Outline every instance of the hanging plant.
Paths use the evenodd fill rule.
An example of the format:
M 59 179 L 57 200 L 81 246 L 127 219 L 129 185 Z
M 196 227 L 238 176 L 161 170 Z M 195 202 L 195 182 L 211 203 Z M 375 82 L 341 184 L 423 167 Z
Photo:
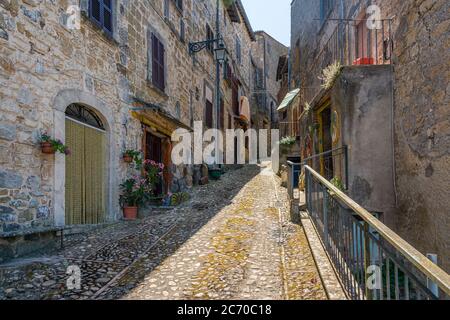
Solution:
M 40 134 L 39 139 L 41 147 L 42 152 L 45 154 L 54 154 L 58 152 L 67 156 L 71 154 L 70 150 L 61 140 L 52 138 L 45 132 L 44 132 Z
M 296 140 L 296 138 L 294 137 L 285 137 L 280 141 L 280 145 L 283 146 L 291 146 L 295 144 Z
M 322 76 L 318 78 L 323 81 L 322 86 L 325 90 L 326 90 L 330 89 L 334 84 L 336 80 L 340 75 L 343 67 L 340 62 L 336 61 L 336 62 L 332 64 L 327 67 L 322 71 Z
M 305 116 L 308 116 L 312 110 L 312 109 L 311 105 L 307 102 L 305 102 L 305 106 L 304 113 Z
M 136 169 L 140 169 L 142 165 L 142 156 L 141 152 L 134 150 L 133 150 L 129 149 L 131 150 L 126 150 L 123 154 L 123 158 L 124 162 L 128 163 L 132 163 L 135 162 L 136 164 Z

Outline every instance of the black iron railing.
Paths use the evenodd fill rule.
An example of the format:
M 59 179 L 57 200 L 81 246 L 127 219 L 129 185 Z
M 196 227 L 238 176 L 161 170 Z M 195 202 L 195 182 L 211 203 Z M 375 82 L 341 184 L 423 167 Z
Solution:
M 392 36 L 392 20 L 378 20 L 373 22 L 375 25 L 369 29 L 368 20 L 357 20 L 336 20 L 338 24 L 331 35 L 322 47 L 315 60 L 315 65 L 318 65 L 321 69 L 337 61 L 344 65 L 372 64 L 371 65 L 391 64 L 394 42 Z
M 312 68 L 309 72 L 321 78 L 324 69 L 334 63 L 339 62 L 342 66 L 363 65 L 380 65 L 391 64 L 394 46 L 394 41 L 392 35 L 392 20 L 387 19 L 368 22 L 376 24 L 369 28 L 367 20 L 339 19 L 329 19 L 327 23 L 336 23 L 334 30 L 326 41 L 320 44 L 320 50 L 312 64 Z M 307 94 L 307 100 L 313 98 L 316 93 L 315 91 Z
M 301 172 L 302 164 L 298 162 L 290 161 L 288 159 L 287 164 L 287 189 L 290 200 L 294 199 L 294 191 L 299 185 L 299 180 Z
M 334 178 L 339 178 L 343 183 L 344 189 L 348 190 L 349 187 L 348 184 L 349 171 L 348 166 L 348 147 L 347 145 L 337 148 L 318 154 L 312 156 L 307 158 L 302 161 L 302 165 L 308 165 L 316 171 L 322 173 L 324 177 L 328 180 L 332 180 Z
M 344 146 L 315 155 L 299 161 L 287 161 L 287 188 L 290 199 L 294 199 L 294 190 L 299 187 L 300 176 L 302 172 L 302 169 L 306 164 L 318 171 L 322 171 L 327 179 L 330 180 L 337 178 L 342 181 L 344 189 L 348 189 L 348 146 Z
M 450 292 L 450 279 L 447 273 L 434 264 L 371 214 L 356 203 L 309 166 L 305 166 L 306 194 L 307 208 L 316 229 L 349 297 L 356 300 L 423 300 L 448 299 Z

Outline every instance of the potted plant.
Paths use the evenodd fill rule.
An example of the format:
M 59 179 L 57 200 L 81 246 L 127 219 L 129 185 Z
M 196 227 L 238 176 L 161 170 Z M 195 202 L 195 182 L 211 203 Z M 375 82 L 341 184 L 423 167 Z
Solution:
M 123 209 L 124 217 L 127 220 L 134 220 L 137 218 L 139 205 L 140 206 L 146 203 L 150 197 L 152 193 L 152 191 L 148 183 L 147 179 L 137 176 L 126 180 L 120 187 L 122 193 L 120 197 L 120 203 Z
M 128 163 L 132 163 L 134 161 L 139 161 L 141 153 L 139 151 L 133 150 L 126 150 L 123 154 L 123 158 L 124 162 Z
M 161 181 L 165 167 L 164 164 L 151 160 L 145 160 L 144 163 L 144 170 L 147 182 L 148 182 L 149 186 L 154 191 L 157 185 L 160 181 Z
M 51 137 L 45 132 L 41 133 L 39 139 L 41 147 L 42 153 L 47 154 L 54 154 L 58 152 L 67 156 L 71 154 L 70 150 L 62 141 L 58 139 L 54 139 Z

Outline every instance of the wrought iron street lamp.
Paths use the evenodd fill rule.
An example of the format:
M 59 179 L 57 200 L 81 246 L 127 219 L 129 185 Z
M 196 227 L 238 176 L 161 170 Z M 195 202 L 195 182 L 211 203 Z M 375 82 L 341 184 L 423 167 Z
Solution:
M 217 47 L 215 50 L 215 58 L 218 63 L 222 64 L 227 58 L 227 50 L 222 39 L 219 39 L 217 43 Z
M 212 45 L 216 45 L 214 52 L 215 59 L 219 64 L 223 63 L 226 59 L 228 52 L 225 46 L 224 42 L 222 38 L 217 38 L 219 39 L 213 39 L 197 42 L 195 42 L 189 43 L 189 52 L 191 56 L 207 48 Z
M 219 120 L 221 95 L 220 84 L 220 66 L 227 58 L 227 52 L 220 30 L 220 0 L 216 0 L 216 30 L 215 39 L 209 39 L 205 41 L 189 43 L 189 54 L 192 55 L 201 51 L 206 48 L 210 48 L 210 47 L 215 45 L 214 52 L 215 59 L 216 63 L 216 106 L 214 110 L 214 128 L 220 130 Z M 216 164 L 218 164 L 220 159 L 219 153 L 218 150 L 218 143 L 216 138 Z

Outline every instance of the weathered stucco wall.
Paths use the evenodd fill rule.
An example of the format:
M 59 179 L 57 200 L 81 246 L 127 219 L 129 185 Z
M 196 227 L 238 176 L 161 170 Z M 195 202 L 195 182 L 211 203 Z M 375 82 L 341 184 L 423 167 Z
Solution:
M 341 123 L 340 146 L 349 146 L 348 158 L 349 176 L 349 196 L 371 212 L 383 213 L 382 220 L 389 225 L 393 226 L 395 204 L 394 187 L 393 154 L 393 141 L 392 118 L 393 108 L 392 85 L 392 66 L 371 66 L 367 67 L 345 67 L 331 91 L 331 101 L 332 109 L 337 111 Z

